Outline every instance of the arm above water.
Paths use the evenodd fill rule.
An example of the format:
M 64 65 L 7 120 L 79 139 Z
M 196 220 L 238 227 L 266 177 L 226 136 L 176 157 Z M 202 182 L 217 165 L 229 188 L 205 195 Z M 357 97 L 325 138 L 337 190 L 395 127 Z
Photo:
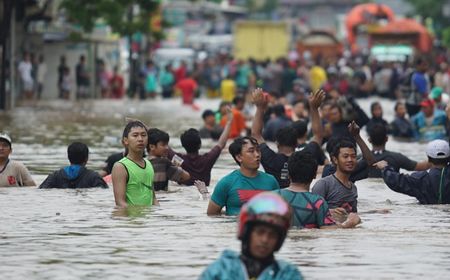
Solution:
M 311 141 L 317 142 L 316 143 L 320 146 L 321 146 L 323 141 L 323 129 L 318 109 L 325 98 L 325 92 L 320 89 L 312 93 L 311 92 L 311 96 L 309 98 L 309 102 L 311 110 L 311 128 L 313 133 L 313 137 Z
M 373 165 L 376 161 L 375 158 L 365 142 L 361 137 L 360 134 L 360 128 L 354 121 L 350 123 L 348 128 L 350 133 L 354 138 L 355 139 L 357 144 L 360 148 L 363 156 L 364 158 L 367 162 L 369 166 Z
M 263 128 L 263 121 L 264 113 L 267 108 L 268 104 L 268 99 L 260 88 L 256 88 L 252 93 L 253 102 L 256 106 L 256 111 L 254 119 L 252 123 L 251 134 L 251 136 L 255 138 L 258 142 L 258 144 L 261 144 L 265 142 L 262 134 Z
M 233 120 L 233 114 L 230 108 L 229 107 L 225 110 L 227 110 L 227 121 L 225 126 L 221 134 L 217 145 L 222 149 L 226 146 L 227 140 L 228 140 L 231 129 L 231 125 Z
M 418 198 L 420 192 L 419 189 L 422 181 L 418 177 L 400 173 L 396 171 L 388 165 L 386 161 L 379 161 L 373 165 L 382 171 L 382 176 L 385 183 L 391 190 Z

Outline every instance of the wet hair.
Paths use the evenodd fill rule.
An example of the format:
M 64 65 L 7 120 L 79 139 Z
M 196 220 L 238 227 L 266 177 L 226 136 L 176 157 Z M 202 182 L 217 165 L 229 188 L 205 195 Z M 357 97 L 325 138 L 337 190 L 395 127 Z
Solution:
M 230 145 L 229 148 L 229 152 L 238 165 L 240 165 L 240 162 L 236 159 L 237 155 L 241 154 L 243 146 L 248 143 L 252 144 L 254 146 L 258 146 L 258 143 L 256 139 L 250 136 L 247 136 L 243 137 L 239 137 L 234 140 Z
M 297 138 L 302 138 L 306 135 L 307 131 L 307 122 L 303 120 L 299 120 L 292 123 L 291 126 L 296 132 L 297 136 Z
M 130 121 L 125 127 L 123 132 L 122 139 L 125 138 L 127 138 L 132 128 L 137 127 L 141 127 L 147 130 L 144 124 L 140 121 Z
M 394 107 L 394 111 L 396 112 L 399 106 L 404 105 L 404 103 L 402 102 L 396 102 Z
M 68 158 L 71 164 L 75 164 L 80 165 L 86 163 L 88 159 L 89 151 L 89 150 L 86 144 L 79 142 L 73 142 L 73 143 L 69 145 L 67 150 Z
M 272 107 L 272 112 L 277 116 L 284 116 L 285 114 L 285 109 L 283 105 L 279 104 Z
M 278 144 L 278 145 L 283 146 L 295 148 L 297 145 L 297 134 L 295 129 L 290 126 L 288 126 L 278 130 L 276 134 L 276 140 Z
M 191 128 L 187 130 L 180 136 L 181 143 L 187 153 L 197 153 L 201 146 L 201 140 L 198 129 Z
M 244 98 L 240 96 L 238 96 L 234 98 L 232 102 L 235 106 L 236 105 L 241 102 L 245 102 Z
M 429 162 L 435 165 L 447 165 L 450 161 L 450 157 L 446 158 L 439 158 L 441 159 L 432 158 L 428 156 L 428 162 Z
M 316 176 L 318 164 L 313 155 L 307 151 L 304 150 L 293 153 L 289 158 L 288 161 L 288 170 L 290 178 L 292 183 L 298 183 L 309 184 Z
M 386 143 L 387 131 L 386 127 L 382 124 L 376 124 L 368 131 L 369 133 L 370 140 L 373 145 L 380 146 L 385 144 Z
M 214 112 L 211 110 L 208 109 L 206 110 L 202 113 L 202 118 L 204 121 L 207 117 L 211 116 L 215 116 Z
M 336 108 L 338 109 L 341 114 L 342 114 L 342 107 L 337 104 L 338 103 L 332 103 L 330 107 L 330 110 Z
M 356 154 L 356 148 L 355 144 L 350 141 L 346 139 L 343 139 L 335 145 L 332 151 L 332 152 L 331 156 L 337 158 L 338 158 L 340 151 L 341 148 L 352 148 L 355 152 Z
M 157 128 L 152 128 L 148 130 L 148 145 L 152 144 L 153 145 L 157 145 L 158 142 L 163 142 L 161 143 L 167 144 L 169 141 L 169 134 Z
M 374 102 L 373 103 L 372 102 L 370 106 L 370 110 L 373 114 L 373 112 L 376 106 L 382 107 L 380 106 L 382 105 L 378 102 Z
M 418 57 L 415 61 L 415 65 L 418 66 L 422 65 L 425 61 L 426 62 L 425 58 L 423 57 Z

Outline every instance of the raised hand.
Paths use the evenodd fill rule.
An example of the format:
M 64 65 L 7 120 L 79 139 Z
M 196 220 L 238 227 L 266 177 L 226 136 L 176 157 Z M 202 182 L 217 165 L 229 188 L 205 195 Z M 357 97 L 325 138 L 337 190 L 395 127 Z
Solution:
M 252 96 L 253 102 L 257 107 L 264 109 L 266 109 L 268 105 L 268 99 L 267 94 L 265 94 L 261 88 L 257 88 L 252 92 Z
M 309 103 L 311 108 L 319 108 L 322 103 L 325 99 L 326 93 L 321 89 L 319 89 L 314 92 L 310 94 L 309 99 Z
M 227 121 L 230 122 L 233 120 L 233 114 L 230 106 L 226 106 L 225 110 L 226 110 Z
M 352 121 L 348 126 L 349 131 L 351 135 L 355 138 L 358 136 L 359 136 L 360 131 L 360 127 L 357 125 L 355 121 Z
M 378 169 L 382 170 L 383 169 L 387 166 L 388 166 L 388 165 L 387 161 L 383 160 L 382 160 L 380 161 L 379 161 L 373 164 L 373 166 L 377 168 Z

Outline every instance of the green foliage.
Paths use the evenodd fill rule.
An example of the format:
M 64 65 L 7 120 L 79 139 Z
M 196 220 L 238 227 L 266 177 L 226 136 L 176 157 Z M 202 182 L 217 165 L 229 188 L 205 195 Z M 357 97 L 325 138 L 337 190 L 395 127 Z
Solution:
M 443 30 L 450 25 L 450 17 L 444 15 L 443 10 L 444 4 L 448 2 L 447 0 L 405 0 L 413 6 L 415 13 L 421 16 L 425 19 L 426 18 L 430 18 L 433 20 L 434 26 L 438 35 L 441 35 Z
M 447 27 L 447 28 L 443 30 L 442 35 L 442 41 L 443 45 L 447 47 L 448 48 L 450 48 L 450 27 Z
M 91 32 L 98 20 L 102 20 L 111 27 L 112 31 L 123 36 L 127 36 L 139 32 L 150 33 L 149 20 L 150 14 L 156 10 L 160 4 L 160 0 L 72 0 L 62 0 L 60 7 L 65 10 L 69 20 L 75 24 L 79 24 L 84 32 Z M 134 9 L 132 18 L 129 16 Z

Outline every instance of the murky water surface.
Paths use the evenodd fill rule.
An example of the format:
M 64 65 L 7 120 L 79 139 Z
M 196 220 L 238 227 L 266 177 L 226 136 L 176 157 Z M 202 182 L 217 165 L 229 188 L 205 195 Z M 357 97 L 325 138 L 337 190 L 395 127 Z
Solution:
M 115 210 L 112 190 L 41 190 L 34 188 L 0 188 L 1 217 L 0 222 L 0 279 L 195 279 L 203 269 L 226 248 L 240 250 L 240 244 L 236 238 L 236 223 L 233 217 L 209 217 L 205 215 L 207 201 L 202 201 L 194 188 L 173 185 L 170 192 L 158 194 L 161 207 L 129 209 L 125 212 Z M 391 214 L 362 214 L 363 224 L 354 230 L 292 230 L 277 257 L 297 263 L 306 279 L 450 279 L 450 206 L 421 206 L 412 198 L 391 191 L 379 180 L 369 179 L 357 183 L 359 194 L 359 208 L 361 212 L 378 208 L 391 208 Z M 38 183 L 42 182 L 48 173 L 67 164 L 66 147 L 71 141 L 80 140 L 90 145 L 89 168 L 98 170 L 108 155 L 122 149 L 118 141 L 122 132 L 125 116 L 140 118 L 150 125 L 169 131 L 172 137 L 170 144 L 177 150 L 182 150 L 178 136 L 185 128 L 201 126 L 200 112 L 181 106 L 179 100 L 164 101 L 98 101 L 76 105 L 58 102 L 48 102 L 36 108 L 23 107 L 6 114 L 0 114 L 0 130 L 8 130 L 13 138 L 13 158 L 26 163 Z M 397 142 L 391 139 L 386 148 L 399 151 L 416 160 L 425 159 L 424 150 L 425 144 Z M 212 173 L 213 183 L 236 167 L 230 155 L 224 151 Z M 203 100 L 199 102 L 201 109 L 217 108 L 218 101 Z M 387 120 L 392 119 L 392 101 L 382 101 Z M 215 144 L 207 141 L 202 144 L 205 151 Z M 371 100 L 362 102 L 363 109 L 368 109 Z

